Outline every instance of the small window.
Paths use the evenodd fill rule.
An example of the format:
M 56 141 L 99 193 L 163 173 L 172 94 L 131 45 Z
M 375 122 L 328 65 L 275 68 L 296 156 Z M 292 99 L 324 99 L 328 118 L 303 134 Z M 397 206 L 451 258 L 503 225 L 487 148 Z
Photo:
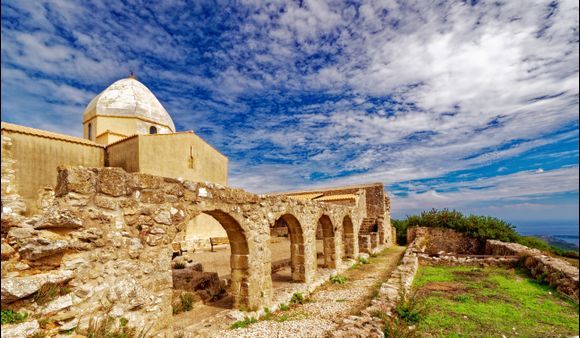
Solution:
M 88 139 L 91 140 L 92 140 L 92 125 L 90 122 L 88 125 Z
M 155 126 L 151 126 L 149 130 L 149 133 L 152 134 L 157 134 L 157 128 Z

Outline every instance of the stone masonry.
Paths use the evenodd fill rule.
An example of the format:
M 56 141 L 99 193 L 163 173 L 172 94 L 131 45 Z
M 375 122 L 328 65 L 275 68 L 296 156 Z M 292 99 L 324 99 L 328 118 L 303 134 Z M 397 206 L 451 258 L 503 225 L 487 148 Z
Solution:
M 322 223 L 325 251 L 325 263 L 331 267 L 340 264 L 344 256 L 355 257 L 359 253 L 358 232 L 367 210 L 363 197 L 356 206 L 336 205 L 311 201 L 301 201 L 284 196 L 262 196 L 214 184 L 197 183 L 136 173 L 130 174 L 119 168 L 94 168 L 73 167 L 59 169 L 57 186 L 54 191 L 44 190 L 39 199 L 40 214 L 25 217 L 18 207 L 12 208 L 11 204 L 20 205 L 17 198 L 2 200 L 2 308 L 28 312 L 34 320 L 23 323 L 28 328 L 38 327 L 39 320 L 52 323 L 55 330 L 85 329 L 90 321 L 108 316 L 127 319 L 129 326 L 148 328 L 151 335 L 172 337 L 172 243 L 183 240 L 185 224 L 201 212 L 214 217 L 226 230 L 231 246 L 231 291 L 238 309 L 254 310 L 269 306 L 272 301 L 271 254 L 269 247 L 270 230 L 280 218 L 287 224 L 291 247 L 292 279 L 307 285 L 313 281 L 317 269 L 315 236 L 317 224 Z M 58 285 L 63 292 L 49 302 L 41 304 L 36 301 L 38 291 L 47 285 Z M 3 158 L 2 177 L 3 194 L 9 185 L 10 177 L 6 177 Z

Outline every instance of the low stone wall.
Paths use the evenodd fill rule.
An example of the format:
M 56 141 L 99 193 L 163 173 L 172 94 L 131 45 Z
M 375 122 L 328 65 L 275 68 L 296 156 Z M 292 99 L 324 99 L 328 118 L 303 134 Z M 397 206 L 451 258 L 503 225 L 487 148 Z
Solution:
M 464 256 L 456 255 L 432 255 L 420 253 L 418 255 L 420 265 L 433 266 L 438 266 L 442 265 L 449 266 L 471 266 L 486 267 L 490 266 L 497 267 L 506 267 L 511 268 L 517 266 L 519 260 L 519 256 L 476 256 L 462 255 Z
M 407 232 L 407 243 L 411 243 L 417 237 L 421 237 L 423 238 L 421 250 L 429 254 L 442 253 L 467 254 L 479 254 L 483 253 L 486 244 L 482 241 L 451 229 L 432 227 L 410 227 Z
M 577 304 L 579 300 L 579 269 L 573 266 L 564 260 L 548 256 L 537 250 L 515 243 L 509 243 L 493 240 L 487 240 L 485 248 L 486 254 L 499 255 L 516 255 L 523 266 L 530 271 L 533 277 L 543 280 L 560 292 L 571 297 Z

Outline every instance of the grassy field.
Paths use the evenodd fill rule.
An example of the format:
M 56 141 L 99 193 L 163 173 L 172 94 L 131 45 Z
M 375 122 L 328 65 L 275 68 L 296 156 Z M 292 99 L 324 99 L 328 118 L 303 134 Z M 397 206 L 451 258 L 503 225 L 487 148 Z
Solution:
M 415 279 L 413 287 L 415 300 L 412 312 L 420 312 L 416 327 L 416 335 L 423 337 L 539 337 L 566 337 L 578 335 L 578 306 L 572 302 L 564 299 L 551 288 L 535 281 L 522 272 L 511 269 L 462 267 L 421 267 Z

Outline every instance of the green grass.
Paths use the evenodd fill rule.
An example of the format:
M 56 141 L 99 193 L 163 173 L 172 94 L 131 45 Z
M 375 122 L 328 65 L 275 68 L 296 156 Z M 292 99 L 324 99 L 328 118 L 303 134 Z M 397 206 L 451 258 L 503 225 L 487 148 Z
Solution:
M 413 283 L 413 292 L 417 295 L 419 304 L 425 308 L 425 312 L 417 323 L 417 331 L 418 335 L 450 337 L 473 336 L 514 336 L 537 337 L 572 336 L 578 334 L 578 306 L 572 302 L 561 297 L 555 290 L 530 278 L 522 271 L 497 268 L 447 267 L 421 267 Z
M 252 324 L 256 323 L 259 321 L 255 318 L 251 317 L 249 318 L 247 317 L 243 320 L 237 321 L 230 326 L 230 330 L 231 329 L 245 328 Z
M 28 317 L 28 313 L 24 312 L 20 313 L 21 312 L 16 312 L 12 310 L 1 310 L 1 317 L 0 315 L 2 325 L 7 324 L 12 324 L 19 323 L 25 321 Z

